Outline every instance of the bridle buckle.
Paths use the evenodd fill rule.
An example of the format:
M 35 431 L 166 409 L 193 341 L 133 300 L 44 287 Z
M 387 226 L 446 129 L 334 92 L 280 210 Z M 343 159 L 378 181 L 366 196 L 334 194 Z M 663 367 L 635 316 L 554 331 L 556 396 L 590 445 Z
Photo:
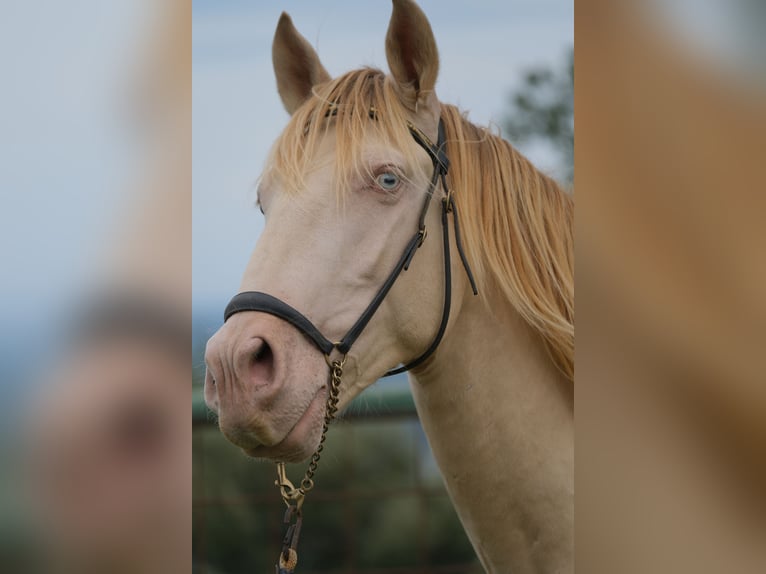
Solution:
M 453 210 L 453 191 L 454 190 L 450 189 L 445 190 L 445 195 L 442 201 L 444 205 L 444 209 L 446 213 L 451 213 Z

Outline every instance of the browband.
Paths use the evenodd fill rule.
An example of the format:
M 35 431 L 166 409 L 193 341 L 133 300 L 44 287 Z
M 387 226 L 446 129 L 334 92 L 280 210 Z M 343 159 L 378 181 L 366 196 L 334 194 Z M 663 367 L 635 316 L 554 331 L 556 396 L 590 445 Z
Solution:
M 439 345 L 447 326 L 451 304 L 451 265 L 448 214 L 453 213 L 456 245 L 474 295 L 478 293 L 473 275 L 463 250 L 456 207 L 452 195 L 448 192 L 446 177 L 450 164 L 446 151 L 446 138 L 443 122 L 440 118 L 436 145 L 419 129 L 411 123 L 407 123 L 409 131 L 415 140 L 430 156 L 434 170 L 419 218 L 417 231 L 407 244 L 401 257 L 367 308 L 340 341 L 334 342 L 326 338 L 310 320 L 292 306 L 269 294 L 255 291 L 242 292 L 234 296 L 225 309 L 224 322 L 237 313 L 244 311 L 259 311 L 281 318 L 299 330 L 328 357 L 334 348 L 345 356 L 369 322 L 403 270 L 407 270 L 415 253 L 426 238 L 425 218 L 434 192 L 440 179 L 445 196 L 442 200 L 442 228 L 445 275 L 445 288 L 442 318 L 439 328 L 431 344 L 419 357 L 405 365 L 387 372 L 384 376 L 389 376 L 406 371 L 419 365 L 427 359 Z M 375 119 L 377 111 L 371 109 L 370 114 Z M 333 114 L 338 111 L 333 108 L 328 113 Z

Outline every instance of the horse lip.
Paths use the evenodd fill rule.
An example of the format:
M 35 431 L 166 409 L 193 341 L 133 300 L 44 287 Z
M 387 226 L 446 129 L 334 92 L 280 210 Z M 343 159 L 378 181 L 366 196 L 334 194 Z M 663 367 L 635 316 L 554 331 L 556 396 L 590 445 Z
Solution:
M 262 458 L 287 462 L 298 462 L 306 456 L 302 447 L 291 446 L 289 443 L 296 428 L 310 417 L 314 409 L 320 408 L 319 404 L 324 405 L 326 401 L 326 396 L 327 385 L 322 385 L 317 391 L 305 410 L 295 423 L 278 443 L 271 445 L 260 444 L 254 447 L 241 447 L 244 452 L 249 456 L 255 458 Z
M 246 429 L 240 428 L 229 429 L 229 428 L 221 426 L 220 429 L 227 440 L 233 444 L 239 446 L 244 449 L 257 448 L 262 444 L 252 431 Z

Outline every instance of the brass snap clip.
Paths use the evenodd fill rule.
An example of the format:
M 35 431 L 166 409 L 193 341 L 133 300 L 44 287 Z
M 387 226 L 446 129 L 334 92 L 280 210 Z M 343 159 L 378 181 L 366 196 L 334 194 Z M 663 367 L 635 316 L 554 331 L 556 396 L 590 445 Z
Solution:
M 285 464 L 286 463 L 280 462 L 277 465 L 277 479 L 275 483 L 279 488 L 283 500 L 288 507 L 294 506 L 299 512 L 305 499 L 305 491 L 301 488 L 296 488 L 292 482 L 287 478 Z

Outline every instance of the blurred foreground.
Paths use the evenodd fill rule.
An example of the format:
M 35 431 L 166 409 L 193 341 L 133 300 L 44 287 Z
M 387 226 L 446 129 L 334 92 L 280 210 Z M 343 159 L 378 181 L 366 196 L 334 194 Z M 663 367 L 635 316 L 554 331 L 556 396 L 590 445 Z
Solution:
M 3 146 L 8 163 L 3 172 L 3 257 L 2 308 L 3 339 L 2 367 L 4 398 L 0 447 L 0 571 L 22 573 L 158 573 L 191 571 L 191 429 L 189 424 L 191 308 L 191 26 L 189 1 L 160 2 L 13 2 L 0 23 L 4 69 Z
M 766 77 L 764 66 L 764 3 L 751 2 L 622 3 L 588 0 L 576 2 L 576 89 L 577 297 L 576 448 L 577 569 L 587 572 L 766 572 L 766 225 L 766 188 L 763 183 Z

